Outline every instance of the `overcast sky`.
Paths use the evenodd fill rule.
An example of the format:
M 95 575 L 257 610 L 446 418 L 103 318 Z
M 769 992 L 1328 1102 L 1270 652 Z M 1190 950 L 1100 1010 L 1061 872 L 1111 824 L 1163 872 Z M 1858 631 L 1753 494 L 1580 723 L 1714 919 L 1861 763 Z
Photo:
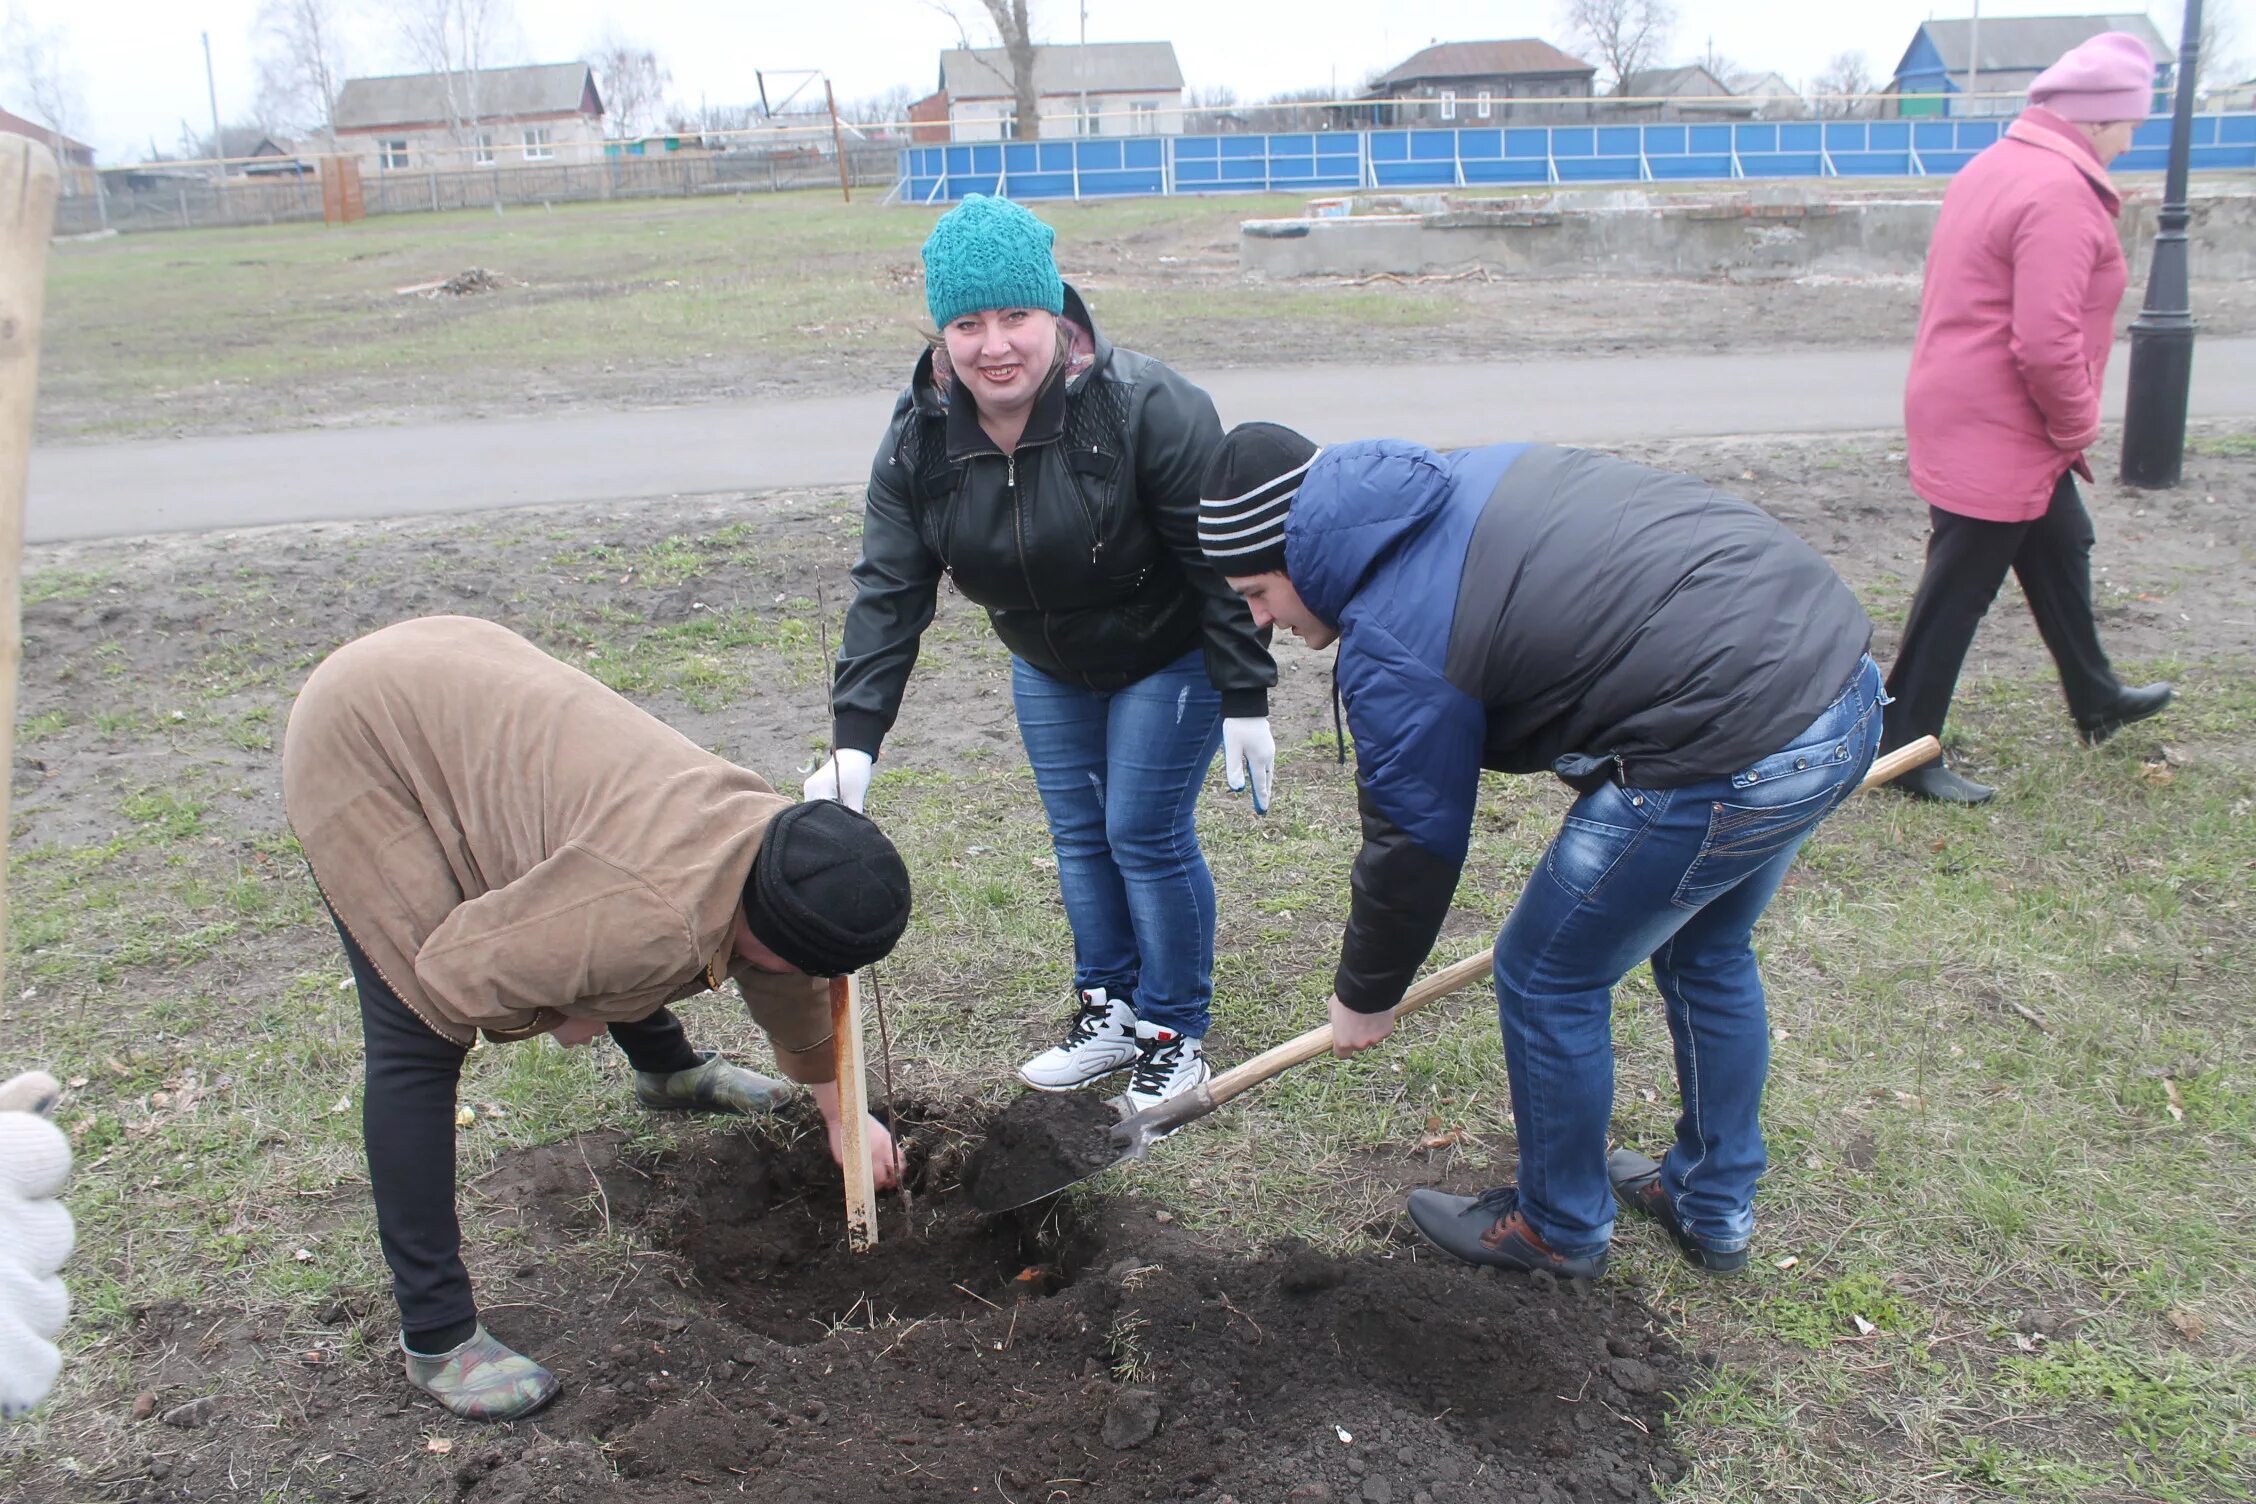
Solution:
M 656 51 L 672 71 L 675 95 L 685 102 L 738 103 L 756 98 L 753 70 L 827 70 L 843 103 L 904 84 L 923 94 L 936 83 L 937 52 L 958 40 L 955 24 L 923 0 L 517 0 L 518 61 L 561 61 L 583 56 L 608 23 Z M 1566 44 L 1557 4 L 1544 0 L 1087 0 L 1088 41 L 1173 41 L 1190 87 L 1227 85 L 1246 101 L 1297 87 L 1351 87 L 1433 41 L 1538 36 Z M 231 123 L 248 115 L 256 92 L 257 0 L 8 0 L 30 25 L 56 34 L 82 101 L 78 132 L 110 163 L 139 159 L 155 143 L 174 148 L 184 121 L 201 134 L 210 123 L 200 33 L 209 32 L 220 114 Z M 1708 44 L 1740 66 L 1775 70 L 1801 85 L 1840 50 L 1861 49 L 1884 81 L 1922 19 L 1967 14 L 1967 0 L 1677 0 L 1678 22 L 1666 61 L 1693 61 Z M 359 7 L 347 59 L 350 73 L 413 71 L 399 54 L 385 0 L 348 0 Z M 1031 0 L 1037 41 L 1071 42 L 1080 35 L 1081 11 L 1075 0 Z M 2241 60 L 2256 56 L 2256 0 L 2209 0 L 2209 10 L 2226 12 Z M 2070 0 L 1984 0 L 1983 16 L 2062 14 L 2098 5 Z M 2176 38 L 2182 0 L 2156 0 L 2151 12 L 2167 37 Z M 28 114 L 27 103 L 11 80 L 0 83 L 0 105 Z M 960 12 L 979 17 L 978 0 L 957 0 Z

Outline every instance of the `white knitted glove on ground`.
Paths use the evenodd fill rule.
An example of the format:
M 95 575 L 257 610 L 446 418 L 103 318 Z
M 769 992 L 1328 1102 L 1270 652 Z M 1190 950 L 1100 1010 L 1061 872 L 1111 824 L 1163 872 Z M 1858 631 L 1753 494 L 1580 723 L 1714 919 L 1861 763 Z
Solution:
M 1234 792 L 1246 790 L 1250 782 L 1252 803 L 1257 814 L 1266 815 L 1271 799 L 1275 754 L 1275 745 L 1267 717 L 1224 718 L 1225 774 L 1227 787 Z
M 873 759 L 868 753 L 849 748 L 841 748 L 806 780 L 803 790 L 804 800 L 828 799 L 841 802 L 856 812 L 862 813 L 872 775 Z
M 56 1272 L 72 1250 L 75 1234 L 70 1215 L 56 1198 L 71 1168 L 68 1139 L 41 1115 L 60 1093 L 53 1077 L 33 1071 L 0 1085 L 0 1416 L 12 1418 L 29 1412 L 49 1393 L 60 1367 L 60 1355 L 53 1341 L 68 1314 L 68 1295 Z

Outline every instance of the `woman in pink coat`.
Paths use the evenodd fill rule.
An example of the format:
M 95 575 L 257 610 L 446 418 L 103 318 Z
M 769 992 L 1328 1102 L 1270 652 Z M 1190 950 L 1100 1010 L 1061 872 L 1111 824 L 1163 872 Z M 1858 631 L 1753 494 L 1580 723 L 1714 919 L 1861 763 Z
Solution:
M 2118 680 L 2098 639 L 2091 601 L 2089 555 L 2095 536 L 2074 477 L 2092 478 L 2084 453 L 2099 437 L 2102 377 L 2128 272 L 2114 224 L 2122 203 L 2106 172 L 2151 108 L 2154 63 L 2142 41 L 2112 31 L 2085 41 L 2031 83 L 2029 108 L 1956 176 L 1945 193 L 1926 269 L 1921 318 L 1906 395 L 1907 450 L 1912 488 L 1930 505 L 1931 529 L 1924 570 L 1889 678 L 1884 751 L 1942 730 L 1964 656 L 2009 567 L 2018 578 L 2061 677 L 2070 713 L 2087 744 L 2162 709 L 2173 693 L 2168 683 L 2128 689 Z M 1936 762 L 1899 779 L 1891 786 L 1924 797 L 1977 805 L 1995 793 Z

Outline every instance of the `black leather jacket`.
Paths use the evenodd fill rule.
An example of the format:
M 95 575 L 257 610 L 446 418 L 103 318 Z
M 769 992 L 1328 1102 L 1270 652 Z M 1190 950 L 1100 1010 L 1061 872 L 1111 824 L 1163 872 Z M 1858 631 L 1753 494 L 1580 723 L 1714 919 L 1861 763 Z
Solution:
M 1263 716 L 1276 668 L 1247 608 L 1203 558 L 1196 537 L 1198 482 L 1222 434 L 1214 406 L 1204 392 L 1158 360 L 1110 346 L 1093 326 L 1077 292 L 1067 287 L 1065 317 L 1091 333 L 1094 359 L 1038 397 L 1015 453 L 1005 456 L 985 433 L 969 400 L 947 401 L 934 385 L 930 351 L 919 362 L 876 455 L 867 496 L 862 557 L 851 571 L 858 590 L 846 616 L 832 694 L 835 745 L 875 753 L 894 721 L 944 571 L 966 597 L 983 607 L 1011 652 L 1057 679 L 1098 690 L 1122 689 L 1200 646 L 1226 716 Z

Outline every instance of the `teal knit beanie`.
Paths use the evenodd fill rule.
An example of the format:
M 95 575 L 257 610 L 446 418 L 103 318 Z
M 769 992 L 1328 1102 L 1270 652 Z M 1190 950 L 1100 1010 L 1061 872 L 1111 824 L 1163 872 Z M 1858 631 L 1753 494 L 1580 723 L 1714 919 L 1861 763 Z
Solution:
M 1052 252 L 1055 231 L 1012 200 L 973 194 L 940 218 L 922 249 L 929 312 L 939 329 L 965 314 L 1004 308 L 1029 308 L 1063 313 L 1063 283 Z

